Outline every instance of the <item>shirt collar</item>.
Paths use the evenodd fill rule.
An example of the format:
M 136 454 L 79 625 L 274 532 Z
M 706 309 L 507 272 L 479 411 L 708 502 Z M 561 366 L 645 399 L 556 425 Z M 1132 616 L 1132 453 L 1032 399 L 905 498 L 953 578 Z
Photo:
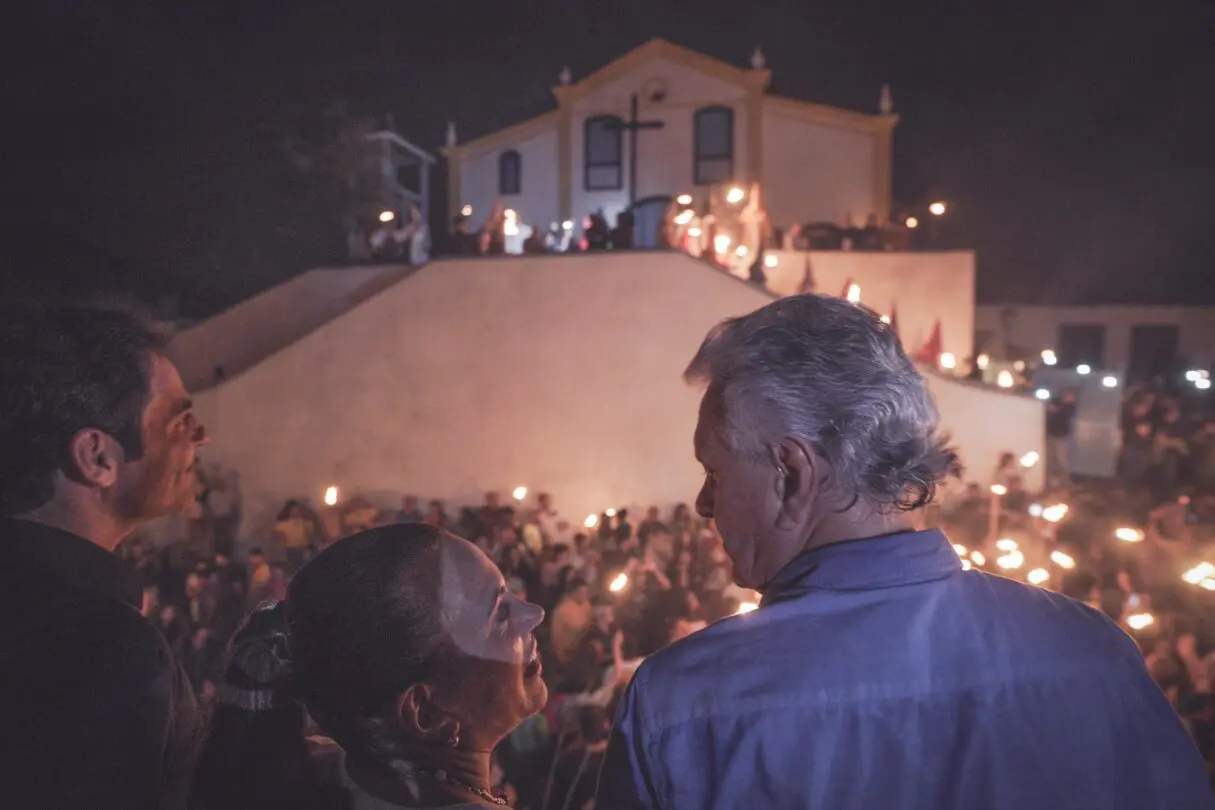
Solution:
M 798 556 L 782 569 L 764 591 L 764 604 L 779 601 L 809 590 L 872 590 L 940 579 L 962 569 L 961 561 L 943 533 L 936 528 L 923 531 L 905 532 L 836 543 L 812 549 Z
M 17 561 L 38 566 L 85 588 L 127 603 L 138 610 L 142 607 L 142 589 L 139 578 L 124 563 L 118 555 L 106 551 L 88 540 L 63 530 L 31 521 L 0 517 L 0 554 L 16 556 Z

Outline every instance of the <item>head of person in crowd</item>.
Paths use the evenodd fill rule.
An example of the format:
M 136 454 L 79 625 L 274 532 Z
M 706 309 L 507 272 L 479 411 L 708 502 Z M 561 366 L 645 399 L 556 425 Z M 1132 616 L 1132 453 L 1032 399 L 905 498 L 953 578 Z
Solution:
M 178 511 L 194 500 L 198 473 L 197 452 L 207 441 L 207 432 L 194 413 L 192 402 L 173 363 L 165 357 L 165 336 L 134 313 L 122 310 L 60 305 L 6 304 L 0 310 L 0 516 L 22 518 L 62 528 L 110 550 L 142 522 Z
M 543 610 L 514 596 L 490 559 L 472 544 L 427 524 L 394 524 L 365 531 L 334 543 L 295 575 L 285 600 L 258 610 L 233 641 L 231 660 L 218 691 L 219 706 L 200 760 L 195 789 L 209 807 L 234 806 L 223 801 L 297 794 L 298 774 L 306 772 L 303 712 L 345 751 L 345 772 L 358 789 L 385 802 L 414 806 L 474 801 L 489 788 L 491 751 L 513 728 L 542 709 L 547 698 L 534 633 L 543 618 Z M 273 751 L 294 751 L 294 760 L 267 771 L 250 747 L 254 739 Z
M 743 586 L 762 590 L 792 559 L 809 549 L 841 541 L 912 530 L 909 512 L 930 503 L 942 481 L 961 472 L 957 455 L 939 429 L 938 412 L 924 381 L 906 356 L 896 334 L 872 310 L 840 299 L 809 294 L 782 299 L 743 317 L 725 321 L 709 333 L 687 369 L 686 380 L 705 386 L 694 440 L 696 456 L 704 467 L 705 481 L 696 503 L 699 514 L 714 520 L 734 565 L 735 580 Z

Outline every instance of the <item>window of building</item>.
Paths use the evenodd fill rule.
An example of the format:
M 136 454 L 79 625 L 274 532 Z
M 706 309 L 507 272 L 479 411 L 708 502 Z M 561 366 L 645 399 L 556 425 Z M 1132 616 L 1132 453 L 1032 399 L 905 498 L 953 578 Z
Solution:
M 515 150 L 508 150 L 499 155 L 499 194 L 504 196 L 521 194 L 521 157 L 519 152 Z
M 734 111 L 727 107 L 714 106 L 701 109 L 694 114 L 694 181 L 695 185 L 708 185 L 731 181 L 734 175 Z
M 1105 358 L 1105 343 L 1106 331 L 1104 326 L 1099 324 L 1076 324 L 1062 323 L 1057 327 L 1057 355 L 1061 366 L 1065 368 L 1073 368 L 1084 363 L 1094 369 L 1103 369 Z
M 622 132 L 623 120 L 617 116 L 605 115 L 590 118 L 585 122 L 584 167 L 584 186 L 587 191 L 618 190 L 623 188 Z

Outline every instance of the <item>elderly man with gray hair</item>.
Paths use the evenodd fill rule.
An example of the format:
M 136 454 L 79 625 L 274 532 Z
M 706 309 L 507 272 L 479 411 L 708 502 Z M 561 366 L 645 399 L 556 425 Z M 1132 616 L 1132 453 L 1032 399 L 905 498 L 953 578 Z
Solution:
M 1202 761 L 1176 714 L 1148 675 L 1135 643 L 1099 613 L 1061 595 L 975 570 L 964 571 L 949 541 L 939 530 L 915 531 L 910 518 L 959 467 L 923 381 L 892 332 L 872 311 L 838 299 L 805 294 L 781 300 L 711 331 L 688 369 L 687 379 L 705 385 L 694 449 L 706 473 L 697 511 L 716 522 L 740 585 L 763 592 L 759 610 L 725 619 L 654 654 L 642 665 L 623 699 L 600 781 L 597 810 L 771 808 L 985 810 L 1059 808 L 1207 808 L 1215 806 Z

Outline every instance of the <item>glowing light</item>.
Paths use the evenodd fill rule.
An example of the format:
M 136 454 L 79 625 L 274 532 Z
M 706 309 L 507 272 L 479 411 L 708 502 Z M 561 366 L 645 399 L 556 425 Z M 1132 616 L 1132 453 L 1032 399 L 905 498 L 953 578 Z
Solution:
M 1102 386 L 1106 388 L 1113 388 L 1117 387 L 1118 383 L 1117 377 L 1110 375 L 1105 375 L 1102 380 Z
M 758 604 L 751 602 L 741 602 L 735 614 L 736 615 L 742 615 L 758 609 Z
M 918 227 L 919 223 L 918 219 L 913 216 L 909 216 L 905 221 L 906 227 L 910 229 L 914 229 Z
M 861 299 L 861 289 L 859 285 L 854 283 L 850 283 L 846 291 L 846 300 L 852 303 L 859 303 Z
M 685 206 L 691 205 L 692 201 L 692 195 L 684 193 L 677 196 L 676 201 L 678 205 Z
M 1040 388 L 1035 391 L 1035 397 L 1040 400 L 1045 401 L 1051 399 L 1051 393 L 1048 389 L 1044 388 Z
M 1212 385 L 1211 380 L 1207 378 L 1200 378 L 1194 382 L 1195 388 L 1199 390 L 1209 390 Z
M 1141 542 L 1144 538 L 1144 533 L 1137 529 L 1129 527 L 1120 527 L 1115 530 L 1115 537 L 1119 540 L 1125 542 L 1134 543 Z
M 689 236 L 696 238 L 699 238 L 702 234 L 701 228 L 697 227 L 691 227 L 688 231 Z
M 943 352 L 939 358 L 939 365 L 943 368 L 949 370 L 955 369 L 957 366 L 957 360 L 955 354 L 948 352 Z
M 960 544 L 953 544 L 953 548 L 959 557 L 964 557 L 968 554 L 968 549 L 964 546 Z
M 1051 561 L 1063 568 L 1069 570 L 1075 568 L 1076 564 L 1074 558 L 1064 552 L 1057 550 L 1051 553 L 1050 557 Z
M 1198 584 L 1215 573 L 1215 565 L 1205 561 L 1184 572 L 1182 576 L 1183 580 L 1191 584 Z
M 1041 517 L 1051 523 L 1059 523 L 1067 514 L 1070 508 L 1065 504 L 1053 504 L 1043 508 Z
M 891 319 L 889 315 L 883 314 L 880 316 L 880 320 L 884 323 L 889 325 L 891 323 Z
M 991 494 L 998 496 L 1002 496 L 1006 495 L 1008 490 L 1006 486 L 1001 484 L 993 484 L 990 488 Z
M 778 257 L 773 254 L 766 254 L 764 260 L 765 267 L 772 269 L 777 267 L 779 262 Z
M 1001 538 L 995 544 L 996 548 L 1002 551 L 1007 552 L 1016 551 L 1019 547 L 1018 543 L 1014 540 L 1010 538 Z
M 1021 360 L 1014 361 L 1013 367 L 1016 372 L 1024 372 L 1026 366 L 1025 362 Z
M 742 258 L 746 257 L 749 251 L 747 247 L 743 245 L 739 245 L 736 250 L 735 253 L 737 257 Z
M 611 518 L 616 516 L 617 510 L 613 508 L 607 508 L 604 513 L 607 517 Z
M 1058 362 L 1056 353 L 1050 349 L 1046 349 L 1041 352 L 1041 358 L 1044 365 L 1053 366 Z
M 975 565 L 982 566 L 986 564 L 986 559 L 984 554 L 977 550 L 970 554 L 970 559 Z
M 392 222 L 396 217 L 395 213 L 389 210 L 385 210 L 380 213 L 379 218 L 380 222 L 385 223 Z
M 946 203 L 938 201 L 929 205 L 929 212 L 935 216 L 941 216 L 945 214 L 947 210 Z
M 518 216 L 517 212 L 513 209 L 506 209 L 504 213 L 504 219 L 503 232 L 505 236 L 513 236 L 518 235 L 519 231 Z
M 1006 369 L 999 370 L 997 377 L 997 385 L 1002 388 L 1011 388 L 1015 385 L 1015 380 L 1012 373 Z
M 565 220 L 562 224 L 563 230 L 568 231 L 573 231 L 574 223 L 570 220 Z
M 1024 563 L 1024 555 L 1019 550 L 1015 550 L 1004 555 L 996 559 L 996 564 L 1000 567 L 1006 570 L 1020 568 Z
M 970 561 L 963 559 L 961 563 L 962 570 L 967 571 L 972 570 L 972 565 Z
M 515 500 L 520 501 L 524 500 L 526 498 L 528 491 L 527 487 L 523 486 L 518 486 L 513 490 L 512 495 Z
M 714 249 L 716 253 L 723 254 L 729 251 L 732 239 L 728 236 L 723 234 L 719 234 L 714 237 Z
M 1088 375 L 1093 371 L 1090 365 L 1081 363 L 1076 367 L 1076 371 L 1079 375 L 1084 376 Z
M 331 507 L 338 503 L 339 497 L 339 489 L 335 486 L 330 486 L 325 490 L 324 497 L 324 504 Z
M 1041 568 L 1037 568 L 1027 572 L 1026 579 L 1030 584 L 1040 585 L 1049 580 L 1050 576 L 1049 572 L 1045 569 Z
M 614 593 L 620 593 L 628 584 L 628 575 L 622 572 L 615 576 L 609 585 L 609 590 Z
M 990 365 L 990 356 L 984 353 L 977 356 L 976 359 L 976 364 L 979 369 L 985 370 Z
M 469 205 L 464 205 L 461 210 L 462 216 L 466 217 L 470 217 L 473 212 L 473 206 Z
M 690 208 L 681 212 L 675 217 L 674 222 L 679 225 L 686 225 L 692 220 L 695 214 Z
M 1185 379 L 1191 382 L 1195 382 L 1200 379 L 1208 379 L 1210 376 L 1210 372 L 1202 369 L 1192 369 L 1185 372 Z
M 1127 626 L 1134 630 L 1142 630 L 1154 624 L 1155 620 L 1152 614 L 1144 612 L 1129 615 L 1126 620 Z
M 733 187 L 728 191 L 726 199 L 729 204 L 736 204 L 742 202 L 746 195 L 743 189 L 739 187 Z
M 1036 465 L 1040 460 L 1040 454 L 1035 451 L 1029 451 L 1022 456 L 1020 460 L 1020 465 L 1024 468 L 1029 469 Z
M 1201 587 L 1207 590 L 1215 590 L 1215 579 L 1208 578 L 1203 580 L 1200 584 Z
M 1033 517 L 1041 517 L 1043 513 L 1043 506 L 1038 503 L 1032 503 L 1028 508 L 1028 513 Z
M 593 528 L 598 525 L 599 520 L 598 516 L 594 514 L 590 514 L 584 522 L 584 526 L 589 529 L 589 528 Z

